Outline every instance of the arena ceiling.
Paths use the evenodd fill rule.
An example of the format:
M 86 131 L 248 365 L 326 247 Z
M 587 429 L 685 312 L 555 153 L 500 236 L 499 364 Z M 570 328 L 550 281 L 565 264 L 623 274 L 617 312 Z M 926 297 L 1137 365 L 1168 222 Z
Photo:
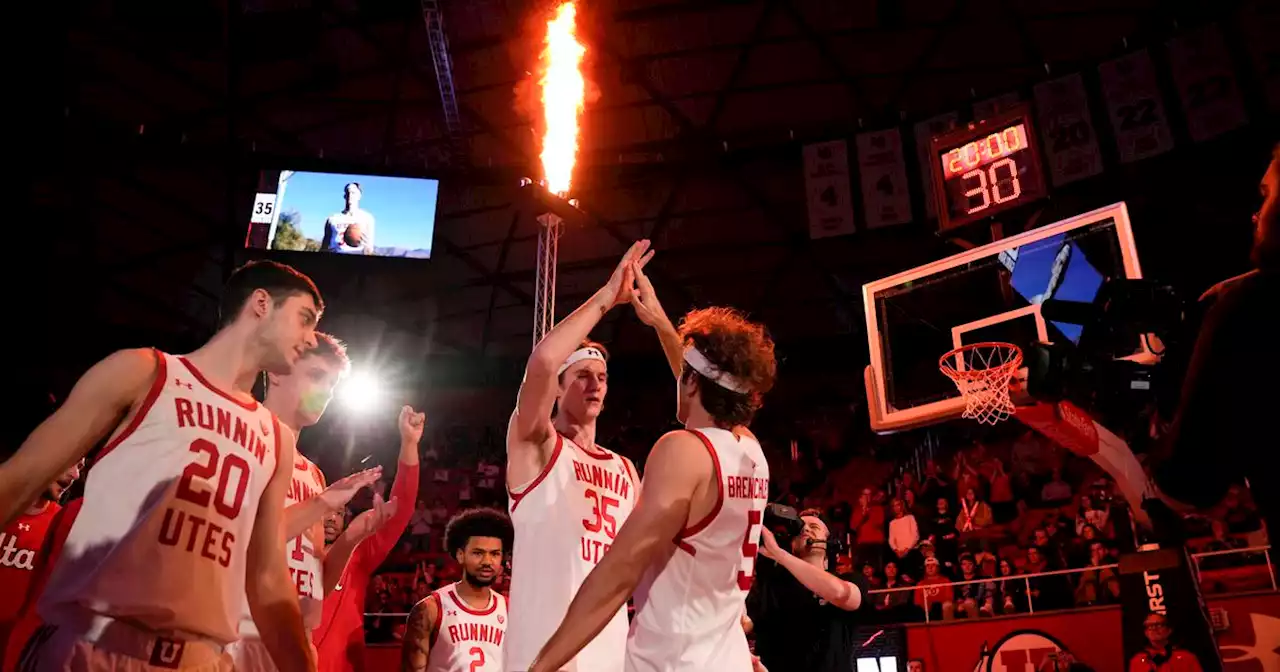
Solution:
M 209 333 L 223 275 L 238 262 L 257 164 L 267 157 L 325 159 L 350 167 L 440 175 L 444 180 L 431 262 L 346 265 L 320 256 L 294 260 L 318 280 L 333 304 L 329 327 L 343 335 L 372 330 L 423 352 L 521 356 L 530 346 L 537 224 L 515 188 L 520 177 L 538 175 L 536 134 L 514 100 L 533 66 L 546 4 L 519 0 L 438 0 L 448 41 L 459 117 L 450 129 L 423 16 L 434 0 L 261 0 L 163 2 L 100 0 L 59 6 L 49 55 L 63 67 L 60 85 L 50 85 L 48 157 L 33 181 L 36 204 L 66 221 L 48 248 L 51 292 L 88 291 L 90 307 L 59 322 L 69 331 L 110 327 L 139 341 L 184 342 Z M 1242 4 L 1115 0 L 583 0 L 590 78 L 600 97 L 587 108 L 576 195 L 594 223 L 568 229 L 562 239 L 559 306 L 572 308 L 604 281 L 625 245 L 642 235 L 656 241 L 652 274 L 672 313 L 697 305 L 733 304 L 766 321 L 780 341 L 792 343 L 862 334 L 860 284 L 957 250 L 922 223 L 850 236 L 809 240 L 799 146 L 923 118 L 1056 75 L 1086 69 L 1131 47 L 1161 41 L 1182 23 L 1231 16 Z M 597 334 L 618 348 L 640 343 L 644 335 L 634 318 L 619 310 Z

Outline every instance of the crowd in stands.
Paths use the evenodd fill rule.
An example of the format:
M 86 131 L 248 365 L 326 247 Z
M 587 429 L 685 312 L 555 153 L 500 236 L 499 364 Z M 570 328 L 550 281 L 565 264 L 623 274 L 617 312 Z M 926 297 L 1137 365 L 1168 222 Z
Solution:
M 1114 566 L 1120 554 L 1134 549 L 1134 534 L 1128 508 L 1108 477 L 1089 460 L 1077 458 L 1030 431 L 963 443 L 963 449 L 906 449 L 897 444 L 873 457 L 851 457 L 835 431 L 819 420 L 806 428 L 804 441 L 763 440 L 772 468 L 773 500 L 824 511 L 834 539 L 842 541 L 832 555 L 833 569 L 841 573 L 861 573 L 871 590 L 902 588 L 867 595 L 868 608 L 887 623 L 932 619 L 980 617 L 1119 603 L 1119 574 Z M 396 640 L 411 606 L 431 591 L 458 579 L 457 565 L 443 551 L 443 528 L 452 514 L 469 506 L 507 507 L 500 431 L 455 429 L 423 439 L 420 498 L 399 546 L 385 564 L 368 595 L 366 627 L 370 643 Z M 1190 518 L 1193 551 L 1211 551 L 1264 546 L 1265 532 L 1245 489 L 1237 487 L 1217 509 Z M 1234 570 L 1245 564 L 1248 572 L 1204 573 L 1207 593 L 1270 587 L 1262 557 L 1245 554 L 1204 558 L 1203 570 Z M 622 451 L 641 464 L 648 437 L 623 429 Z M 1014 577 L 1058 570 L 1081 571 L 1023 579 Z M 507 577 L 497 588 L 506 593 Z

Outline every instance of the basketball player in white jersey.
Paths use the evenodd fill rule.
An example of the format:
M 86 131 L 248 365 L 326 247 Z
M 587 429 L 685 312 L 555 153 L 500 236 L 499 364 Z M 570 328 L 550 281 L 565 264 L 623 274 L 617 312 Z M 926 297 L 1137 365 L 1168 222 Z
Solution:
M 446 549 L 462 567 L 462 580 L 435 591 L 412 608 L 402 646 L 402 672 L 502 672 L 505 631 L 507 627 L 507 598 L 491 588 L 501 576 L 505 551 L 511 547 L 513 536 L 512 524 L 508 516 L 494 509 L 480 508 L 461 512 L 450 520 L 445 531 Z
M 639 479 L 631 461 L 595 444 L 596 420 L 601 412 L 608 387 L 605 349 L 585 340 L 606 311 L 630 300 L 635 269 L 648 261 L 648 240 L 631 246 L 605 286 L 554 328 L 532 352 L 507 433 L 507 480 L 516 539 L 513 549 L 511 588 L 511 624 L 506 633 L 505 670 L 525 671 L 562 616 L 583 580 L 609 549 L 635 503 Z M 585 642 L 574 661 L 564 660 L 567 672 L 621 672 L 628 624 L 625 610 L 619 603 L 593 642 Z
M 306 628 L 310 632 L 319 626 L 324 596 L 350 557 L 351 546 L 345 546 L 346 553 L 327 554 L 323 519 L 326 514 L 342 509 L 360 489 L 372 484 L 381 474 L 380 468 L 366 470 L 340 480 L 328 487 L 318 466 L 298 451 L 295 457 L 291 484 L 285 499 L 286 561 L 297 592 Z M 307 353 L 288 374 L 268 373 L 263 405 L 276 414 L 282 423 L 297 433 L 319 422 L 338 383 L 351 367 L 345 346 L 331 335 L 316 332 L 317 347 Z M 239 627 L 240 640 L 229 647 L 236 669 L 241 672 L 276 670 L 245 603 Z
M 636 609 L 626 647 L 626 672 L 749 671 L 754 665 L 742 626 L 745 598 L 753 580 L 755 558 L 768 492 L 769 467 L 758 441 L 746 427 L 775 379 L 774 345 L 763 328 L 728 308 L 708 308 L 687 314 L 679 332 L 685 345 L 678 391 L 677 417 L 687 429 L 667 434 L 655 444 L 647 460 L 642 496 L 628 521 L 620 529 L 612 547 L 583 584 L 558 629 L 542 649 L 529 672 L 555 672 L 604 626 L 634 592 Z
M 315 328 L 324 305 L 312 280 L 282 264 L 260 260 L 233 272 L 222 294 L 219 330 L 207 344 L 183 357 L 146 349 L 119 351 L 94 366 L 79 380 L 64 404 L 32 433 L 13 458 L 0 466 L 0 515 L 7 521 L 46 484 L 110 434 L 86 480 L 83 503 L 41 599 L 38 610 L 47 627 L 30 659 L 36 670 L 227 670 L 231 661 L 222 649 L 236 638 L 243 592 L 271 656 L 281 670 L 314 670 L 315 664 L 284 555 L 283 502 L 291 480 L 295 449 L 293 433 L 243 390 L 262 371 L 285 373 L 315 344 Z

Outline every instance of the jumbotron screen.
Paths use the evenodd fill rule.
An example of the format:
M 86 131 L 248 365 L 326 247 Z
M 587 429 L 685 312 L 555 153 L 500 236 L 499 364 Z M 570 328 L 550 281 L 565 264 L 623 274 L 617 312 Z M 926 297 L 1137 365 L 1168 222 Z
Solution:
M 246 243 L 247 248 L 384 257 L 429 258 L 431 254 L 439 187 L 436 179 L 363 174 L 282 170 L 262 170 L 250 215 L 250 223 Z

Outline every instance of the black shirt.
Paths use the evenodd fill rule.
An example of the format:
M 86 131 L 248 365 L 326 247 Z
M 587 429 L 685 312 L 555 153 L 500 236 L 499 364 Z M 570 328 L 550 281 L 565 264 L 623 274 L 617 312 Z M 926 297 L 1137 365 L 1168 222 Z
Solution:
M 845 611 L 822 600 L 776 563 L 762 558 L 758 562 L 756 582 L 747 602 L 748 616 L 752 619 L 756 641 L 756 654 L 771 672 L 785 672 L 789 670 L 803 670 L 807 672 L 855 672 L 853 657 L 858 647 L 854 635 L 859 619 L 856 612 Z M 866 604 L 865 583 L 860 576 L 845 575 L 839 577 L 860 587 Z
M 1229 485 L 1248 477 L 1259 512 L 1271 530 L 1280 530 L 1280 270 L 1263 270 L 1239 276 L 1217 286 L 1203 298 L 1209 305 L 1190 359 L 1178 408 L 1168 440 L 1169 458 L 1156 469 L 1156 480 L 1164 492 L 1176 499 L 1199 507 L 1209 507 L 1221 500 Z

